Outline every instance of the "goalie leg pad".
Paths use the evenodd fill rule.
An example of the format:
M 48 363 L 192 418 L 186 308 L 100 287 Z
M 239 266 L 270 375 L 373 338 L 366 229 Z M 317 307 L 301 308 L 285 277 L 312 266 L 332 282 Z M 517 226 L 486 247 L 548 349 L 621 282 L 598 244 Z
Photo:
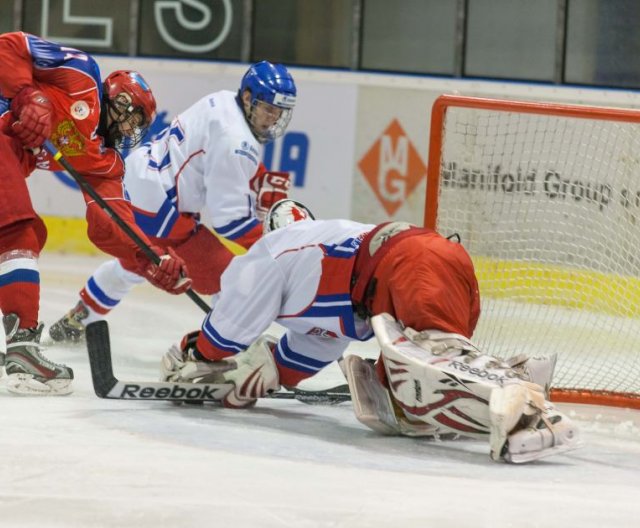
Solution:
M 572 422 L 545 399 L 543 388 L 551 379 L 556 358 L 542 358 L 527 365 L 527 382 L 521 373 L 495 358 L 481 353 L 465 337 L 434 331 L 417 332 L 404 328 L 388 314 L 372 317 L 372 326 L 380 344 L 391 393 L 394 399 L 408 415 L 440 427 L 441 432 L 451 432 L 466 436 L 489 436 L 492 459 L 516 463 L 526 462 L 582 446 L 578 430 Z
M 464 368 L 459 370 L 451 366 L 465 351 L 459 347 L 457 354 L 453 352 L 451 341 L 461 341 L 461 347 L 470 347 L 462 336 L 439 333 L 447 343 L 445 347 L 440 347 L 441 342 L 433 343 L 442 354 L 430 353 L 431 345 L 424 340 L 419 343 L 412 342 L 398 322 L 386 313 L 372 318 L 372 325 L 381 348 L 390 391 L 395 401 L 411 420 L 420 420 L 438 429 L 440 433 L 452 433 L 466 436 L 486 438 L 490 431 L 489 402 L 492 391 L 498 384 L 487 379 L 499 376 L 488 369 L 473 368 L 477 376 L 466 375 L 471 369 L 462 361 L 458 361 Z M 482 361 L 488 356 L 477 356 Z
M 550 389 L 557 360 L 557 354 L 553 354 L 549 356 L 537 357 L 528 357 L 525 355 L 519 355 L 509 359 L 505 362 L 513 369 L 525 380 L 538 385 L 544 389 L 545 398 L 549 399 Z
M 379 381 L 374 364 L 355 355 L 349 355 L 344 360 L 341 365 L 348 382 L 356 418 L 366 426 L 375 431 L 386 435 L 427 436 L 435 436 L 438 432 L 438 428 L 426 423 L 411 421 L 394 405 L 388 390 Z
M 400 434 L 400 430 L 388 391 L 378 380 L 374 367 L 371 363 L 356 355 L 345 356 L 341 366 L 347 379 L 352 399 L 353 407 L 356 418 L 364 425 L 377 432 L 388 435 L 395 435 Z

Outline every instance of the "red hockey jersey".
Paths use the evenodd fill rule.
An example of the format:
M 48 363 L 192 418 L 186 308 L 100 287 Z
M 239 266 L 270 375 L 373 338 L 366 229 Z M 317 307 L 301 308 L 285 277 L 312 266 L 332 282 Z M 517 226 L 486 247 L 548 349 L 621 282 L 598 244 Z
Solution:
M 23 32 L 0 34 L 0 62 L 3 66 L 0 76 L 0 100 L 4 99 L 5 111 L 10 100 L 25 86 L 33 86 L 46 94 L 53 106 L 53 123 L 51 140 L 72 165 L 127 223 L 146 241 L 145 236 L 135 225 L 129 205 L 125 200 L 122 182 L 124 171 L 124 162 L 118 151 L 104 146 L 102 137 L 97 134 L 100 118 L 100 107 L 102 96 L 102 84 L 98 65 L 92 57 L 80 51 L 53 43 Z M 86 194 L 89 237 L 101 250 L 132 263 L 138 248 Z M 36 157 L 36 167 L 47 170 L 64 170 L 43 149 Z M 2 129 L 7 130 L 7 125 L 14 117 L 6 110 L 2 117 Z

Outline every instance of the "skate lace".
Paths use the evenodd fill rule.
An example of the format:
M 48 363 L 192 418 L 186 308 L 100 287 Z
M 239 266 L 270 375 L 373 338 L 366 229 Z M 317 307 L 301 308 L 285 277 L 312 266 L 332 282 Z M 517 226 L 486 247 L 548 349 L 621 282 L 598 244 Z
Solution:
M 34 348 L 34 354 L 38 359 L 39 361 L 65 370 L 69 368 L 64 364 L 53 361 L 46 357 L 41 354 L 41 350 L 46 347 L 44 347 L 37 342 Z
M 21 347 L 25 347 L 30 354 L 36 359 L 43 364 L 64 369 L 68 368 L 66 365 L 55 362 L 44 356 L 41 352 L 45 347 L 36 340 L 27 340 L 23 341 L 17 340 L 7 345 L 7 353 L 10 354 L 14 348 Z M 37 338 L 40 332 L 36 333 Z

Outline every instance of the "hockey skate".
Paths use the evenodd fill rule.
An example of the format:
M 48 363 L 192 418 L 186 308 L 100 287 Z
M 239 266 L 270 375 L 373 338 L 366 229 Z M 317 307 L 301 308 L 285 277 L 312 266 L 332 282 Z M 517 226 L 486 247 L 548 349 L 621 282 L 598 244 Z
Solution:
M 85 325 L 83 322 L 89 315 L 88 309 L 81 300 L 65 316 L 50 326 L 49 331 L 49 336 L 54 342 L 63 343 L 80 343 L 85 341 Z
M 538 393 L 534 386 L 522 384 L 493 389 L 490 402 L 491 430 L 490 444 L 492 460 L 501 460 L 516 464 L 528 462 L 584 446 L 578 429 L 569 418 L 556 409 L 553 404 L 545 400 L 542 392 Z
M 19 322 L 19 317 L 15 314 L 9 314 L 3 317 L 3 327 L 5 334 L 5 340 L 7 344 L 14 335 L 18 328 Z M 0 351 L 0 367 L 4 366 L 5 362 L 5 354 Z M 2 374 L 2 370 L 0 368 L 0 378 Z
M 41 322 L 36 328 L 14 330 L 12 337 L 7 342 L 7 351 L 5 361 L 5 369 L 8 377 L 7 388 L 10 392 L 22 395 L 65 395 L 72 392 L 71 383 L 73 379 L 73 373 L 72 369 L 64 365 L 54 363 L 46 358 L 40 351 L 39 343 L 44 326 Z M 6 317 L 15 317 L 15 314 L 10 314 Z

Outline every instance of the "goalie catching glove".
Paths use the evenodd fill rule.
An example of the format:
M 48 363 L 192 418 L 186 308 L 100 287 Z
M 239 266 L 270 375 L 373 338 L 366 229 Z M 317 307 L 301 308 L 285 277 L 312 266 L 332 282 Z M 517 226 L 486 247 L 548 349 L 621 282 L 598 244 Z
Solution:
M 269 335 L 262 336 L 244 351 L 219 361 L 207 361 L 197 350 L 196 344 L 200 331 L 195 331 L 186 335 L 182 340 L 180 346 L 173 345 L 163 357 L 161 364 L 161 381 L 201 383 L 231 383 L 235 388 L 221 401 L 226 408 L 244 408 L 254 406 L 257 399 L 280 389 L 278 372 L 272 352 L 277 340 Z
M 387 313 L 372 317 L 372 326 L 381 348 L 381 382 L 359 358 L 346 360 L 347 375 L 357 418 L 368 427 L 387 434 L 424 435 L 452 434 L 478 438 L 489 438 L 491 459 L 516 463 L 526 462 L 582 446 L 579 432 L 573 423 L 545 399 L 543 387 L 550 383 L 555 358 L 537 358 L 530 362 L 519 359 L 515 370 L 506 362 L 482 353 L 465 336 L 433 330 L 418 332 L 410 328 L 405 328 Z

